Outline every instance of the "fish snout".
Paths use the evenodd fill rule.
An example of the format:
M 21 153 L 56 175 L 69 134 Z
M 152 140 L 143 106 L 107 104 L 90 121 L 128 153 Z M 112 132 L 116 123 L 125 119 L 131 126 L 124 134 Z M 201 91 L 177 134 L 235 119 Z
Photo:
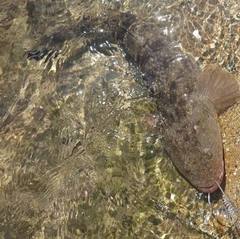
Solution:
M 209 186 L 201 187 L 199 187 L 199 190 L 205 193 L 212 193 L 218 189 L 219 188 L 218 185 L 222 185 L 221 184 L 223 180 L 224 174 L 224 170 L 222 170 L 220 174 L 213 184 Z

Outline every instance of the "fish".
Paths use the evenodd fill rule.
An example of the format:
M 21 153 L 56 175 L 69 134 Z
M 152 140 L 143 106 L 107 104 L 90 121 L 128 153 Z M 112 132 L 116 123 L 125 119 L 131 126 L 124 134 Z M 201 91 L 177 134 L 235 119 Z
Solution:
M 109 16 L 105 19 L 96 20 L 89 17 L 82 19 L 74 29 L 69 30 L 71 35 L 82 36 L 93 40 L 88 40 L 88 45 L 101 40 L 119 44 L 126 54 L 126 58 L 135 63 L 142 73 L 143 84 L 150 93 L 156 103 L 156 107 L 163 122 L 162 136 L 162 141 L 166 151 L 179 173 L 192 185 L 198 190 L 204 193 L 212 193 L 218 189 L 218 185 L 221 185 L 224 177 L 224 156 L 222 140 L 220 128 L 218 121 L 218 116 L 234 104 L 240 100 L 240 92 L 239 85 L 234 75 L 219 67 L 214 65 L 209 65 L 204 68 L 201 65 L 190 53 L 185 52 L 182 48 L 180 43 L 173 40 L 159 27 L 145 19 L 138 19 L 136 15 L 128 12 Z M 28 55 L 31 60 L 35 58 L 32 50 Z M 35 59 L 43 56 L 39 52 Z M 87 36 L 88 32 L 91 37 Z M 66 34 L 58 34 L 62 36 Z

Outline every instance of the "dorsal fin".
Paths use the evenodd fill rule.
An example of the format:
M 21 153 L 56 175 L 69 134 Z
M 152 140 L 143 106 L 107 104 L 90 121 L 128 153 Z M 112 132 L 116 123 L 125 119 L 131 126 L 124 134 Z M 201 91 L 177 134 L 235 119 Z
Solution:
M 199 77 L 198 88 L 198 92 L 206 96 L 213 104 L 218 114 L 222 113 L 228 108 L 240 100 L 240 88 L 238 83 L 233 75 L 225 70 L 224 70 L 217 66 L 211 65 L 210 65 L 203 69 L 203 70 Z

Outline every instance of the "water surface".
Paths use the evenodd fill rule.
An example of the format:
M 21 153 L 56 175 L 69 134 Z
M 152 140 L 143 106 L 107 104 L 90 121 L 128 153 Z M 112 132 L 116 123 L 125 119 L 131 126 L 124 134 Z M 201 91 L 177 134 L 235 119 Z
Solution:
M 43 1 L 1 1 L 0 53 L 0 131 L 0 211 L 0 238 L 157 238 L 234 238 L 238 238 L 238 230 L 230 228 L 231 222 L 222 224 L 212 215 L 211 209 L 204 199 L 205 195 L 200 194 L 185 181 L 176 171 L 161 145 L 161 117 L 155 110 L 155 105 L 146 90 L 141 84 L 141 72 L 124 57 L 124 52 L 116 45 L 109 45 L 107 41 L 102 46 L 92 46 L 83 55 L 84 41 L 79 37 L 71 37 L 63 43 L 54 45 L 53 51 L 60 52 L 59 56 L 45 61 L 26 60 L 25 53 L 37 46 L 43 35 L 49 36 L 63 29 L 68 29 L 75 25 L 85 16 L 102 16 L 117 11 L 121 12 L 130 11 L 143 18 L 147 18 L 160 27 L 173 39 L 181 42 L 184 49 L 194 55 L 203 64 L 217 64 L 239 76 L 239 8 L 236 1 L 219 2 L 215 1 L 194 1 L 190 2 L 172 1 L 69 1 Z M 239 134 L 231 141 L 226 125 L 236 120 L 237 109 L 232 113 L 224 115 L 221 119 L 225 142 L 233 150 Z M 233 170 L 235 163 L 226 164 L 226 169 Z M 233 123 L 233 132 L 237 132 L 237 125 Z M 235 152 L 232 160 L 236 160 L 239 154 Z M 237 195 L 235 190 L 228 196 Z M 239 182 L 236 176 L 231 181 Z

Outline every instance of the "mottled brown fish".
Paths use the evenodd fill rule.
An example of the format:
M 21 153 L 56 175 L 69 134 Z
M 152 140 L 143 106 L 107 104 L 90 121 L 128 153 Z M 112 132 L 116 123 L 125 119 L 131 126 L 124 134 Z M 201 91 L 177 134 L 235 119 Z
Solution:
M 181 174 L 193 185 L 199 190 L 203 192 L 210 193 L 214 192 L 218 187 L 216 183 L 221 184 L 224 176 L 224 170 L 223 149 L 220 128 L 218 122 L 218 114 L 224 111 L 238 100 L 240 96 L 239 85 L 232 75 L 216 66 L 209 66 L 202 70 L 192 55 L 183 52 L 179 44 L 175 42 L 163 33 L 160 28 L 148 22 L 140 21 L 136 21 L 134 16 L 130 14 L 125 14 L 118 27 L 125 30 L 125 34 L 119 29 L 120 34 L 118 38 L 124 49 L 134 60 L 140 66 L 144 80 L 152 92 L 157 104 L 158 109 L 162 116 L 164 124 L 163 133 L 163 142 L 166 150 L 174 164 Z
M 83 19 L 74 34 L 78 35 L 90 27 L 94 27 L 95 31 L 95 39 L 100 38 L 113 42 L 118 42 L 124 50 L 140 68 L 143 74 L 143 78 L 146 85 L 150 90 L 156 102 L 158 110 L 161 114 L 164 123 L 163 132 L 163 142 L 166 150 L 175 166 L 184 177 L 194 186 L 202 192 L 211 193 L 215 191 L 221 183 L 224 175 L 224 170 L 223 149 L 220 129 L 218 122 L 218 115 L 236 102 L 240 97 L 239 85 L 232 75 L 216 66 L 209 66 L 202 70 L 199 63 L 195 60 L 193 56 L 182 51 L 180 44 L 175 42 L 163 33 L 162 29 L 149 22 L 137 20 L 136 16 L 129 13 L 124 13 L 117 16 L 110 17 L 102 22 L 95 26 L 97 20 L 89 19 Z M 29 53 L 29 57 L 34 58 L 33 54 Z
M 163 133 L 163 142 L 166 150 L 174 164 L 181 174 L 193 185 L 199 190 L 203 192 L 210 193 L 214 192 L 218 187 L 216 183 L 221 184 L 224 176 L 224 170 L 223 149 L 220 128 L 218 122 L 218 114 L 222 112 L 235 103 L 239 99 L 240 95 L 239 85 L 231 74 L 215 66 L 209 66 L 202 70 L 192 55 L 183 52 L 179 44 L 173 41 L 168 36 L 164 35 L 162 30 L 158 27 L 148 22 L 140 21 L 136 21 L 134 16 L 129 14 L 125 14 L 118 27 L 125 30 L 125 34 L 119 29 L 120 34 L 118 37 L 124 49 L 134 60 L 140 66 L 144 80 L 152 92 L 157 104 L 158 109 L 162 116 L 164 124 Z

